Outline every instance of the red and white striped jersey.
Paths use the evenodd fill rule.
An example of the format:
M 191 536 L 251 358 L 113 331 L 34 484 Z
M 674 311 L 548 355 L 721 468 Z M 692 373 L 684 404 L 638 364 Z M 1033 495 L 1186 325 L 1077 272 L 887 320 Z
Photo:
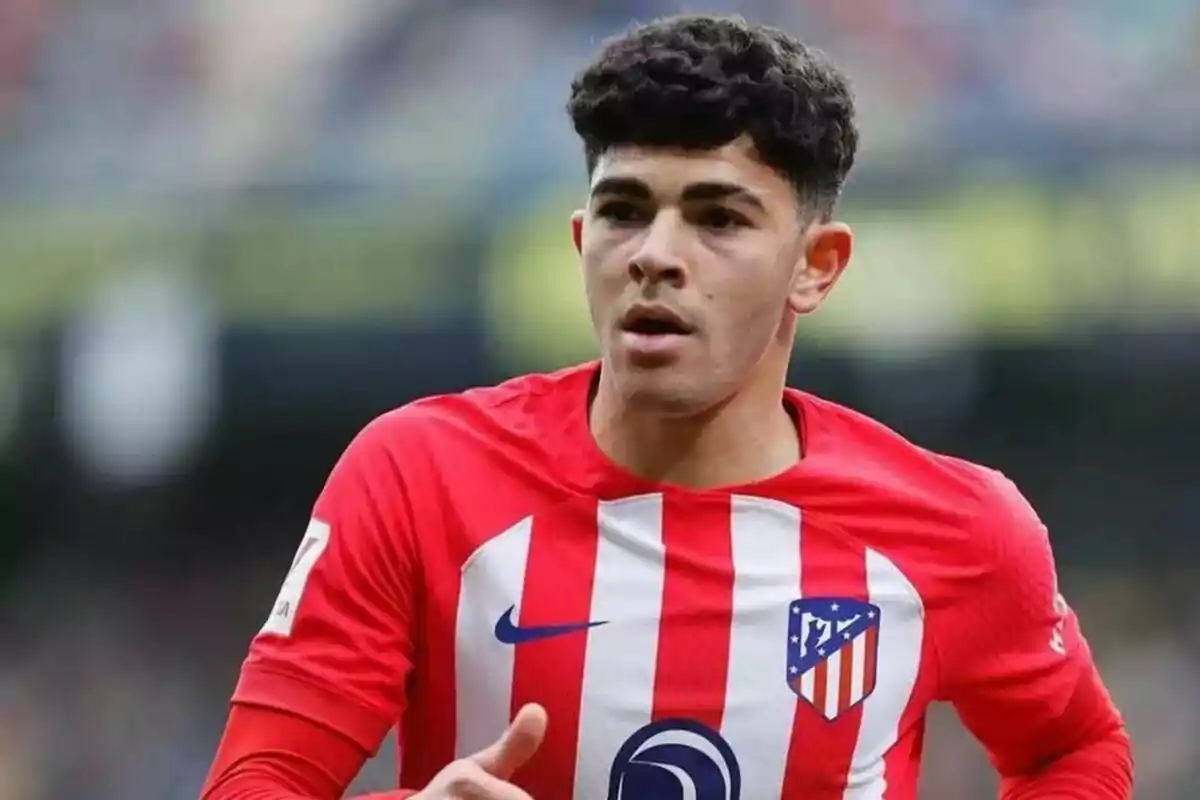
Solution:
M 788 389 L 785 398 L 800 426 L 805 456 L 792 470 L 762 482 L 714 491 L 691 491 L 638 479 L 610 462 L 592 441 L 587 422 L 587 399 L 595 364 L 465 393 L 423 400 L 383 416 L 363 430 L 333 470 L 283 588 L 243 668 L 234 701 L 278 707 L 334 728 L 374 752 L 388 729 L 400 724 L 401 786 L 419 788 L 447 763 L 490 744 L 524 703 L 539 702 L 550 712 L 547 742 L 514 780 L 539 800 L 833 800 L 906 800 L 915 796 L 925 713 L 935 700 L 951 701 L 1003 773 L 1030 769 L 1062 746 L 1097 709 L 1066 710 L 1081 686 L 1099 685 L 1090 654 L 1058 589 L 1046 531 L 1011 483 L 995 472 L 922 450 L 877 423 L 811 395 Z

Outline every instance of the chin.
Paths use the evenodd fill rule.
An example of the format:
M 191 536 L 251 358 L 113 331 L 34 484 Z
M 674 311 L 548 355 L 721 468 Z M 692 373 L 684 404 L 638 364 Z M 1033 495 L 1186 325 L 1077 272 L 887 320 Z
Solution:
M 704 412 L 717 403 L 705 382 L 677 366 L 665 366 L 653 369 L 646 369 L 627 366 L 614 372 L 615 384 L 625 404 L 632 409 L 650 411 L 667 416 L 687 416 Z

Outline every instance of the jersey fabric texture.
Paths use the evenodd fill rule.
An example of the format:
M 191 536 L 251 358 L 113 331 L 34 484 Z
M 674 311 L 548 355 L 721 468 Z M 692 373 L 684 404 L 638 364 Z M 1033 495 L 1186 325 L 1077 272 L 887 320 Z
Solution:
M 591 438 L 586 411 L 596 363 L 487 388 L 421 400 L 377 418 L 349 446 L 324 487 L 283 588 L 245 663 L 233 702 L 280 710 L 327 727 L 374 753 L 389 728 L 399 725 L 401 787 L 423 787 L 447 763 L 490 744 L 525 702 L 545 705 L 551 719 L 545 744 L 513 780 L 540 800 L 639 800 L 693 797 L 697 800 L 909 800 L 915 797 L 926 711 L 934 701 L 950 701 L 1003 776 L 1022 776 L 1119 723 L 1071 610 L 1059 593 L 1047 531 L 1011 482 L 997 472 L 918 448 L 876 421 L 791 388 L 783 397 L 798 423 L 805 456 L 791 469 L 765 481 L 708 491 L 685 490 L 637 478 L 608 460 Z

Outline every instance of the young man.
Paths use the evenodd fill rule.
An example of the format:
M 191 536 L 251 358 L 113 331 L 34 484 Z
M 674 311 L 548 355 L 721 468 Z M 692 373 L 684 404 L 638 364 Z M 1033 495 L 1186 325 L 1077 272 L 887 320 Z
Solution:
M 573 84 L 569 112 L 586 148 L 591 195 L 571 222 L 602 357 L 597 363 L 405 406 L 374 421 L 356 438 L 332 473 L 277 602 L 244 664 L 228 726 L 204 795 L 207 800 L 333 800 L 394 725 L 401 731 L 401 797 L 513 800 L 767 800 L 907 800 L 915 795 L 925 712 L 935 700 L 952 703 L 1000 772 L 1005 800 L 1122 800 L 1131 796 L 1131 747 L 1070 610 L 1059 594 L 1047 532 L 1011 482 L 994 471 L 922 450 L 874 421 L 784 385 L 797 318 L 819 307 L 850 260 L 852 232 L 830 216 L 857 147 L 852 102 L 844 78 L 805 46 L 780 32 L 729 18 L 688 15 L 654 23 L 609 42 Z

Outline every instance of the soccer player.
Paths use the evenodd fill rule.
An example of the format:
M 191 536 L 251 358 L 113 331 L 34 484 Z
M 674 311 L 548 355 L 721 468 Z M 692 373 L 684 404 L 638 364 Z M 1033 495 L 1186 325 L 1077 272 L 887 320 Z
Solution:
M 584 146 L 591 190 L 571 222 L 601 356 L 597 362 L 403 406 L 367 424 L 332 471 L 274 607 L 250 648 L 204 796 L 208 800 L 331 800 L 340 796 L 390 728 L 399 725 L 401 787 L 386 798 L 526 800 L 909 800 L 915 796 L 926 711 L 936 701 L 951 702 L 999 772 L 1004 800 L 1122 800 L 1131 796 L 1132 748 L 1071 611 L 1059 593 L 1047 531 L 1011 482 L 996 471 L 923 450 L 875 421 L 784 384 L 798 317 L 817 310 L 849 263 L 853 235 L 831 213 L 857 149 L 852 99 L 843 76 L 820 56 L 783 32 L 727 17 L 680 16 L 645 25 L 609 42 L 573 82 L 568 111 Z

